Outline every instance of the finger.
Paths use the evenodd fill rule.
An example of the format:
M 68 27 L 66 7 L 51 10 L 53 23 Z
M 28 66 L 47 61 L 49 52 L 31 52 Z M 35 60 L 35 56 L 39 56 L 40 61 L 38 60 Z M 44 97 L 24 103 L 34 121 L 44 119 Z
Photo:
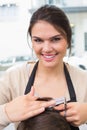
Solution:
M 65 115 L 67 117 L 71 117 L 76 115 L 76 111 L 75 111 L 71 109 L 67 109 L 65 110 L 61 112 L 60 111 L 60 115 L 64 116 Z
M 61 110 L 65 110 L 65 105 L 63 104 L 57 106 L 55 106 L 55 109 L 60 111 Z M 67 110 L 67 107 L 66 108 Z
M 27 107 L 27 112 L 32 111 L 39 109 L 43 107 L 45 108 L 46 105 L 44 104 L 42 104 L 36 101 L 33 101 L 29 103 L 29 107 Z
M 41 108 L 33 110 L 34 111 L 29 112 L 24 115 L 23 120 L 24 120 L 31 117 L 35 116 L 43 112 L 44 110 L 45 112 L 45 108 L 43 107 L 41 107 Z
M 67 111 L 62 111 L 64 112 L 60 112 L 60 115 L 64 117 L 68 116 L 67 115 Z
M 36 100 L 38 98 L 34 96 L 34 91 L 35 93 L 34 86 L 32 86 L 30 92 L 26 95 L 29 101 L 30 100 Z
M 80 125 L 80 121 L 78 117 L 70 116 L 72 117 L 66 117 L 66 120 L 72 124 L 77 126 Z
M 70 102 L 68 103 L 67 104 L 67 109 L 68 109 L 72 108 L 75 104 L 77 102 Z
M 49 101 L 43 102 L 41 105 L 41 106 L 46 107 L 53 107 L 56 103 L 56 101 L 55 100 L 51 100 Z
M 42 101 L 33 100 L 29 100 L 29 102 L 27 102 L 27 112 L 30 111 L 35 110 L 33 109 L 38 109 L 42 107 L 46 108 L 52 106 L 54 106 L 55 102 L 55 100 L 47 101 L 42 102 Z M 25 107 L 26 107 L 26 106 L 25 105 Z
M 30 93 L 29 94 L 29 95 L 34 96 L 34 91 L 35 93 L 34 86 L 32 86 L 31 89 Z
M 36 102 L 38 101 L 32 102 L 31 108 L 30 106 L 29 109 L 27 112 L 25 117 L 31 117 L 43 112 L 47 106 L 48 107 L 51 106 L 55 104 L 55 100 L 50 100 L 52 101 L 41 103 L 43 102 Z M 27 115 L 27 113 L 28 113 L 28 114 Z
M 69 122 L 73 122 L 74 120 L 73 116 L 67 117 L 66 115 L 66 120 Z
M 35 100 L 37 101 L 31 102 L 32 106 L 36 106 L 35 105 L 39 107 L 46 107 L 44 108 L 49 107 L 50 107 L 54 106 L 56 102 L 54 101 L 56 100 L 47 101 L 41 102 L 43 101 L 39 101 Z
M 30 101 L 34 101 L 38 98 L 34 96 L 32 96 L 29 92 L 26 96 L 25 94 L 25 99 L 30 102 Z

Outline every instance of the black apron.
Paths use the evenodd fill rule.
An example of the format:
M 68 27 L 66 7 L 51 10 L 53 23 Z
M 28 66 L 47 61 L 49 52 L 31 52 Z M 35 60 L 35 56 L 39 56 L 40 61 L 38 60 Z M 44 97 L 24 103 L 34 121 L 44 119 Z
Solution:
M 77 101 L 75 91 L 70 77 L 69 73 L 65 64 L 64 65 L 64 70 L 67 83 L 70 96 L 70 101 L 68 102 L 76 102 Z M 38 66 L 38 62 L 37 62 L 34 67 L 31 74 L 28 82 L 25 90 L 25 94 L 28 94 L 29 93 L 34 82 L 34 80 L 36 72 Z M 79 128 L 77 127 L 75 127 L 71 125 L 70 124 L 71 130 L 79 130 Z

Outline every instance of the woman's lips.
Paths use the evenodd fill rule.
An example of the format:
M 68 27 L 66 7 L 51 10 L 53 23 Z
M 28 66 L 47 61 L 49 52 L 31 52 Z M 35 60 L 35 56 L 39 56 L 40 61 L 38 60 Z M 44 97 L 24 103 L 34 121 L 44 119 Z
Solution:
M 49 62 L 53 61 L 55 57 L 57 54 L 47 55 L 42 54 L 43 57 L 45 61 Z

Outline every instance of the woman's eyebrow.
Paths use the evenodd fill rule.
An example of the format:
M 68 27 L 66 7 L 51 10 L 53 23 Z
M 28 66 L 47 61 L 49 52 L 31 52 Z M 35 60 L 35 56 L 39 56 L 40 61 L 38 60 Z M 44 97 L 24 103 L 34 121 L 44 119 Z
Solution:
M 57 34 L 57 35 L 52 36 L 47 39 L 51 39 L 56 37 L 63 36 L 61 34 Z M 32 36 L 32 38 L 36 38 L 41 39 L 43 38 L 36 36 Z
M 40 37 L 36 36 L 32 36 L 32 38 L 36 38 L 41 39 Z

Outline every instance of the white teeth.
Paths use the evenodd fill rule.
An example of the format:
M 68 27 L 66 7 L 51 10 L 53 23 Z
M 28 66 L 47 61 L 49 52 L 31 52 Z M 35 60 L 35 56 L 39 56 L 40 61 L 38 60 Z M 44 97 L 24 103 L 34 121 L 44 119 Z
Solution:
M 55 56 L 43 56 L 46 58 L 53 58 Z

